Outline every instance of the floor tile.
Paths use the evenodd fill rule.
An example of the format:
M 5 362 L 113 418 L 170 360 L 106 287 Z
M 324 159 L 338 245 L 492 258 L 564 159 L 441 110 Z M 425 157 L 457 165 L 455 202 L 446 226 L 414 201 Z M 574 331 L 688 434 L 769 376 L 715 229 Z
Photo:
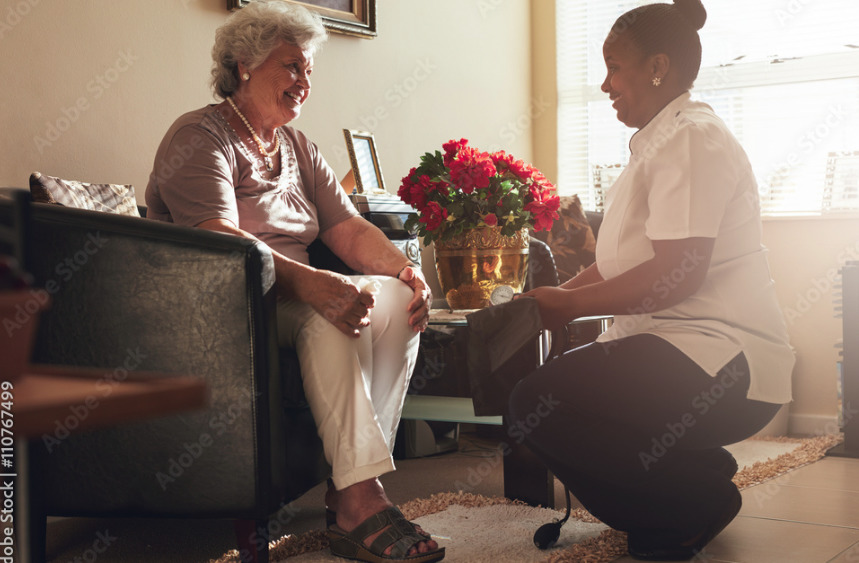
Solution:
M 692 561 L 714 563 L 827 563 L 853 546 L 859 539 L 859 530 L 826 526 L 804 524 L 739 516 Z M 617 560 L 612 563 L 631 563 L 634 559 L 628 556 Z M 847 558 L 839 563 L 854 563 Z
M 705 550 L 705 554 L 714 560 L 731 561 L 741 563 L 826 563 L 859 540 L 859 530 L 847 528 L 790 522 L 741 516 L 731 523 Z
M 739 515 L 790 521 L 859 529 L 859 492 L 815 487 L 795 486 L 792 480 L 785 477 L 743 490 L 743 507 Z
M 854 459 L 830 457 L 825 457 L 817 462 L 792 471 L 783 476 L 792 486 L 799 486 L 823 488 L 859 492 L 859 480 L 856 476 L 859 472 L 859 459 Z
M 859 541 L 849 547 L 842 553 L 838 556 L 830 561 L 830 563 L 859 563 Z

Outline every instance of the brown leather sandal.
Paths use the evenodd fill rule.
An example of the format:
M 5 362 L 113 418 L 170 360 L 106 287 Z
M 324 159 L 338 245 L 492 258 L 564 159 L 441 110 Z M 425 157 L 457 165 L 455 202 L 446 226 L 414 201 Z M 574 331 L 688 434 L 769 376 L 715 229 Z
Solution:
M 336 524 L 336 512 L 326 507 L 325 518 L 326 523 L 326 527 L 330 527 Z M 425 541 L 432 539 L 431 535 L 427 533 L 416 523 L 412 521 L 408 522 L 413 525 L 416 533 L 424 537 Z
M 412 523 L 406 520 L 398 508 L 391 506 L 369 517 L 350 532 L 346 532 L 335 524 L 330 526 L 327 531 L 331 553 L 340 557 L 372 563 L 428 563 L 438 561 L 445 557 L 445 548 L 439 548 L 430 552 L 407 555 L 408 551 L 417 544 L 428 539 L 427 535 L 418 533 Z M 365 546 L 364 539 L 382 531 L 369 547 Z M 392 551 L 388 556 L 384 552 L 390 547 Z

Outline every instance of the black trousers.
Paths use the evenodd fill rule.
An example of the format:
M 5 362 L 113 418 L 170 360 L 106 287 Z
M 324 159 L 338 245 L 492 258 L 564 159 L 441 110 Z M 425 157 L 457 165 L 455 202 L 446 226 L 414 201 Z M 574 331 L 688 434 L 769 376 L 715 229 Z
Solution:
M 760 430 L 774 417 L 780 406 L 746 399 L 749 382 L 748 365 L 743 354 L 737 356 L 713 379 L 683 353 L 662 338 L 643 334 L 604 344 L 594 343 L 569 351 L 520 381 L 510 397 L 511 436 L 520 435 L 550 470 L 565 484 L 588 511 L 608 525 L 622 531 L 690 538 L 709 527 L 740 494 L 731 480 L 733 457 L 722 446 L 745 439 Z

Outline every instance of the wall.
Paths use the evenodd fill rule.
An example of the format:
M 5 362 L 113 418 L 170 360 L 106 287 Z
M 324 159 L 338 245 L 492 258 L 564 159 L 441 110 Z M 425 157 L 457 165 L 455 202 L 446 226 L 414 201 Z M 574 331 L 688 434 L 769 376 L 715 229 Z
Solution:
M 27 0 L 0 0 L 0 74 L 7 82 L 0 110 L 4 133 L 0 141 L 0 186 L 25 186 L 32 170 L 78 180 L 134 184 L 141 202 L 157 145 L 175 117 L 213 101 L 208 84 L 214 31 L 227 18 L 226 0 L 150 0 L 146 2 Z M 387 190 L 396 193 L 400 180 L 425 152 L 436 150 L 448 139 L 465 137 L 485 151 L 502 148 L 527 161 L 531 161 L 530 22 L 528 3 L 490 0 L 377 0 L 378 37 L 370 40 L 334 34 L 316 58 L 311 96 L 295 125 L 313 138 L 341 178 L 350 168 L 342 128 L 359 129 L 374 133 Z M 431 253 L 424 253 L 428 277 L 436 288 Z
M 0 185 L 25 185 L 31 171 L 91 181 L 133 183 L 142 197 L 157 144 L 173 119 L 212 100 L 208 84 L 214 30 L 227 18 L 226 0 L 150 0 L 146 2 L 27 0 L 0 0 L 0 73 L 6 82 L 0 112 L 5 135 L 0 140 Z M 519 117 L 530 113 L 529 6 L 523 2 L 440 0 L 378 0 L 378 37 L 370 40 L 334 34 L 316 60 L 312 94 L 301 118 L 294 123 L 316 141 L 337 172 L 346 172 L 349 166 L 342 128 L 373 131 L 389 191 L 396 191 L 399 181 L 426 151 L 438 149 L 447 139 L 465 137 L 485 150 L 504 148 L 522 159 L 531 160 L 531 130 Z
M 555 2 L 531 2 L 531 29 L 532 69 L 531 73 L 532 83 L 532 112 L 529 116 L 533 125 L 533 134 L 534 163 L 551 181 L 557 178 L 558 165 L 557 160 L 557 106 L 556 55 Z
M 769 250 L 769 261 L 779 300 L 786 318 L 792 344 L 796 350 L 797 363 L 794 372 L 794 401 L 791 406 L 790 427 L 793 432 L 809 434 L 821 431 L 834 431 L 834 418 L 836 414 L 836 363 L 839 355 L 835 345 L 842 337 L 841 319 L 836 317 L 835 301 L 839 267 L 847 260 L 859 260 L 859 217 L 846 217 L 775 219 L 764 220 L 764 243 Z

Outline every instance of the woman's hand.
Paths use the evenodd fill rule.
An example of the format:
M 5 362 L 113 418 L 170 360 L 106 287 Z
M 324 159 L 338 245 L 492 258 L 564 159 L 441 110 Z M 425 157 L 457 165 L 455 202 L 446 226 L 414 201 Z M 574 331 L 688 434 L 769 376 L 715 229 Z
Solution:
M 523 295 L 537 298 L 544 327 L 551 329 L 559 328 L 564 323 L 583 316 L 600 315 L 628 315 L 651 314 L 674 306 L 693 295 L 705 281 L 712 256 L 715 238 L 694 237 L 685 239 L 653 240 L 654 257 L 608 280 L 604 280 L 594 265 L 561 287 L 539 287 Z
M 407 267 L 399 274 L 398 279 L 414 290 L 414 297 L 410 302 L 408 306 L 408 310 L 410 314 L 409 321 L 410 327 L 416 332 L 423 332 L 427 327 L 429 319 L 429 314 L 432 302 L 432 294 L 430 289 L 424 278 L 421 270 L 415 267 Z
M 367 292 L 363 292 L 346 276 L 328 270 L 316 270 L 295 284 L 294 289 L 298 299 L 306 303 L 346 335 L 358 338 L 360 329 L 369 325 L 369 310 L 375 306 L 375 299 L 373 295 Z
M 544 329 L 554 330 L 562 327 L 574 319 L 576 315 L 572 312 L 571 303 L 571 291 L 560 287 L 544 286 L 530 290 L 520 296 L 535 298 L 538 304 L 540 314 Z

